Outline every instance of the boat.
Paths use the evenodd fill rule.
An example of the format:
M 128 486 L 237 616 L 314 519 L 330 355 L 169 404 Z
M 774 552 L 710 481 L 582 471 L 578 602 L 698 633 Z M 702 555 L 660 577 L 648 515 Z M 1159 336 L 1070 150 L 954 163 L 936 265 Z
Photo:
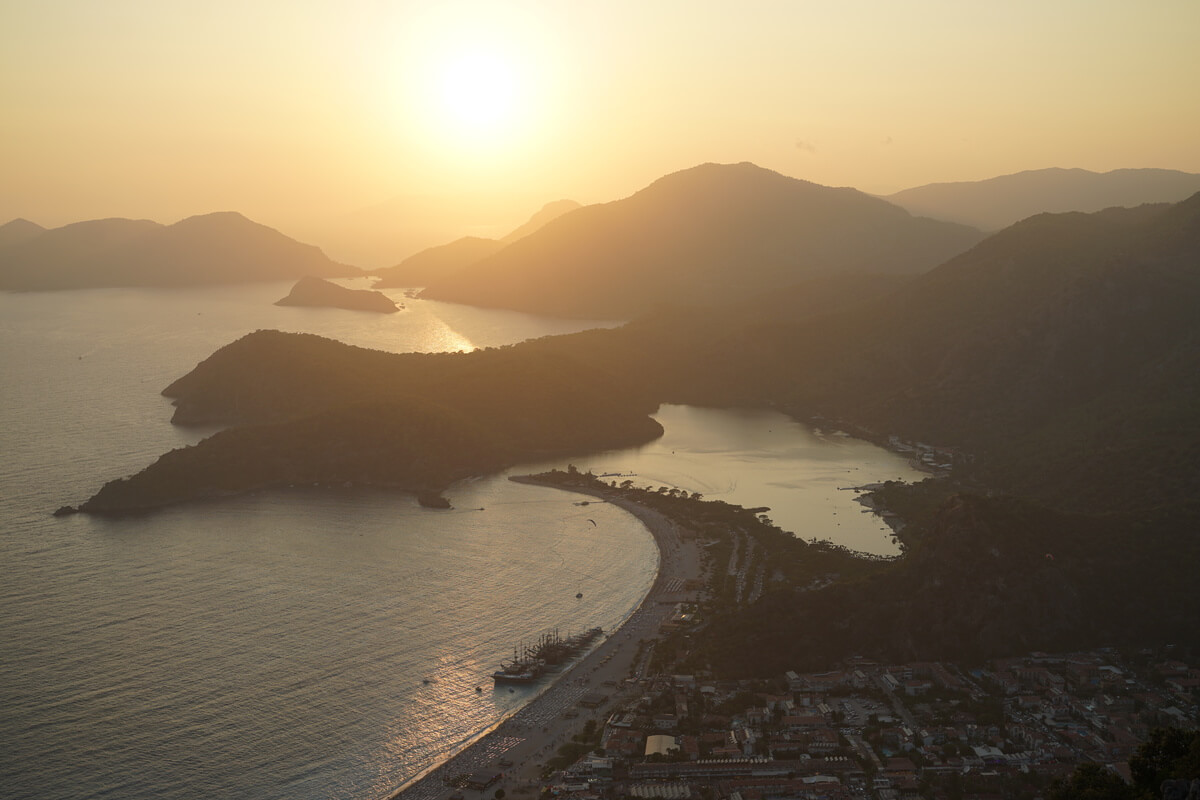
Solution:
M 541 665 L 535 662 L 521 661 L 503 663 L 500 669 L 493 672 L 492 677 L 496 684 L 528 684 L 533 683 L 544 673 Z
M 550 668 L 557 667 L 580 653 L 593 641 L 603 633 L 602 628 L 597 627 L 576 635 L 562 638 L 556 629 L 553 633 L 543 634 L 535 645 L 514 649 L 513 659 L 501 664 L 500 668 L 491 674 L 496 684 L 527 684 L 535 682 Z
M 535 682 L 541 675 L 544 669 L 545 662 L 534 655 L 529 648 L 525 648 L 519 653 L 518 648 L 514 648 L 513 659 L 502 663 L 499 669 L 492 673 L 492 677 L 496 684 L 526 684 Z

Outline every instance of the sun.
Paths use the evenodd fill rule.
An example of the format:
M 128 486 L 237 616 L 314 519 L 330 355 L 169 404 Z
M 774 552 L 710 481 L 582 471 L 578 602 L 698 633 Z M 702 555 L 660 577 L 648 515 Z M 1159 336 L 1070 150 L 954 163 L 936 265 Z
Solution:
M 493 130 L 504 127 L 512 122 L 518 98 L 518 86 L 514 66 L 499 53 L 477 50 L 457 54 L 444 64 L 438 89 L 443 113 L 456 125 L 466 129 Z
M 397 152 L 422 160 L 424 169 L 477 168 L 516 163 L 534 156 L 552 141 L 559 124 L 566 74 L 560 40 L 542 18 L 516 13 L 507 5 L 478 3 L 473 0 L 448 0 L 431 5 L 422 13 L 405 19 L 405 25 L 380 26 L 393 33 L 379 33 L 380 46 L 371 60 L 378 65 L 374 79 L 364 87 L 379 87 L 380 96 L 393 99 L 375 106 L 387 116 L 398 133 Z
M 487 44 L 471 43 L 438 54 L 428 83 L 435 133 L 442 145 L 453 145 L 462 149 L 494 151 L 514 146 L 530 123 L 530 80 L 515 54 Z

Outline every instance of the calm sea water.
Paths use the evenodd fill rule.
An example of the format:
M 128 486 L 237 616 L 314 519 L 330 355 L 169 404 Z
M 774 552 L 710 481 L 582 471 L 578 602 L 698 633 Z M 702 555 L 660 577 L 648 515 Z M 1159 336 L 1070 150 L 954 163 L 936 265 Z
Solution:
M 205 432 L 173 428 L 160 390 L 218 347 L 258 327 L 313 332 L 354 344 L 395 351 L 441 351 L 496 345 L 583 328 L 583 324 L 406 299 L 407 311 L 389 316 L 272 306 L 287 284 L 198 290 L 101 290 L 0 296 L 0 669 L 0 785 L 6 798 L 182 798 L 206 794 L 229 798 L 377 797 L 442 759 L 527 701 L 533 688 L 495 691 L 486 677 L 517 643 L 552 629 L 615 628 L 645 594 L 658 565 L 650 535 L 629 515 L 609 506 L 576 507 L 572 495 L 487 477 L 453 487 L 454 512 L 428 512 L 404 494 L 363 490 L 265 493 L 120 520 L 49 516 L 59 505 L 81 502 L 107 480 L 139 470 L 164 451 L 197 441 Z M 772 518 L 807 538 L 838 532 L 831 506 L 811 524 L 791 512 L 847 498 L 832 486 L 890 477 L 898 462 L 867 469 L 882 452 L 834 437 L 820 438 L 773 415 L 665 407 L 666 438 L 643 449 L 597 456 L 595 466 L 638 472 L 638 482 L 668 483 L 747 504 L 779 506 Z M 822 486 L 806 500 L 771 500 L 764 490 L 811 487 Z M 844 514 L 863 522 L 883 548 L 886 536 L 855 505 Z

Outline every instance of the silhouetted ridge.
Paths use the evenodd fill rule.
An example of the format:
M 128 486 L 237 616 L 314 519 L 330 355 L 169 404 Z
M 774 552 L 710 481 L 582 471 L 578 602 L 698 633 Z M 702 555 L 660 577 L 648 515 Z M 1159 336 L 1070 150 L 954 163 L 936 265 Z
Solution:
M 148 220 L 107 219 L 87 221 L 49 230 L 35 237 L 0 250 L 0 288 L 22 290 L 64 289 L 121 286 L 178 286 L 292 279 L 308 274 L 323 277 L 338 277 L 359 274 L 357 269 L 331 261 L 317 247 L 299 243 L 266 226 L 254 222 L 235 212 L 221 212 L 188 218 L 167 227 Z
M 556 200 L 545 205 L 526 222 L 499 240 L 506 245 L 537 231 L 556 218 L 581 207 L 578 202 L 568 199 Z
M 1177 202 L 1200 190 L 1200 174 L 1158 169 L 1120 169 L 1101 174 L 1081 169 L 1050 168 L 1017 173 L 974 182 L 937 183 L 908 189 L 889 195 L 886 199 L 917 214 L 969 224 L 985 230 L 998 230 L 1037 213 L 1092 212 L 1115 206 L 1132 207 L 1144 204 Z
M 23 218 L 17 218 L 0 226 L 0 248 L 26 241 L 44 233 L 46 229 L 39 225 Z
M 449 275 L 478 262 L 509 244 L 537 231 L 553 220 L 580 207 L 578 203 L 570 200 L 561 200 L 547 204 L 526 222 L 503 238 L 498 240 L 476 237 L 463 237 L 448 244 L 429 248 L 417 253 L 395 266 L 375 271 L 381 279 L 374 285 L 378 288 L 403 288 L 424 286 L 442 276 Z
M 851 189 L 830 189 L 747 164 L 725 165 L 708 164 L 668 175 L 624 200 L 579 208 L 471 266 L 431 281 L 423 297 L 575 317 L 633 317 L 665 302 L 710 305 L 740 300 L 814 276 L 847 273 L 910 273 L 923 271 L 977 242 L 981 236 L 971 228 L 915 218 L 903 210 Z
M 450 243 L 425 249 L 411 256 L 395 266 L 374 271 L 380 279 L 373 285 L 377 288 L 403 288 L 424 286 L 442 275 L 450 274 L 471 265 L 496 252 L 504 246 L 501 241 L 477 237 L 464 237 Z
M 238 426 L 193 446 L 170 452 L 133 477 L 111 482 L 80 509 L 98 513 L 117 513 L 156 507 L 183 500 L 300 482 L 357 482 L 399 487 L 416 492 L 440 490 L 455 480 L 500 469 L 515 462 L 641 444 L 662 434 L 662 428 L 648 416 L 655 406 L 635 387 L 625 385 L 605 370 L 578 357 L 546 350 L 501 349 L 462 354 L 393 354 L 356 348 L 316 336 L 259 331 L 223 347 L 164 391 L 177 405 L 174 423 L 231 423 Z

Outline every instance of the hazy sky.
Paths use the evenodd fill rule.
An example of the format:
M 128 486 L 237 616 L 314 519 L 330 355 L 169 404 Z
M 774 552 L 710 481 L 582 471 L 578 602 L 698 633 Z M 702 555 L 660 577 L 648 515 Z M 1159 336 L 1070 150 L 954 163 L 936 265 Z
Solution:
M 0 222 L 22 215 L 48 227 L 95 216 L 133 216 L 171 222 L 194 213 L 233 208 L 289 232 L 304 222 L 337 217 L 399 197 L 458 201 L 477 224 L 516 224 L 547 200 L 609 201 L 629 194 L 662 174 L 707 161 L 750 161 L 798 178 L 885 193 L 929 182 L 976 179 L 1053 165 L 1098 170 L 1150 166 L 1200 172 L 1200 3 L 1195 0 L 927 0 L 740 2 L 626 0 L 491 3 L 276 0 L 0 0 Z

